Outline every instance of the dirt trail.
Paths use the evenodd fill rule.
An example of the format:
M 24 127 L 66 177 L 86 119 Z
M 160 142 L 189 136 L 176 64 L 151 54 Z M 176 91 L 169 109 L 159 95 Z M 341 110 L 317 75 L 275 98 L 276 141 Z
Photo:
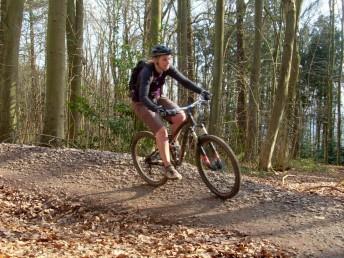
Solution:
M 344 194 L 329 192 L 321 194 L 321 190 L 313 193 L 297 191 L 297 186 L 303 182 L 297 182 L 297 177 L 287 179 L 296 184 L 280 185 L 281 180 L 262 179 L 244 176 L 241 189 L 238 195 L 232 200 L 223 201 L 217 198 L 205 187 L 193 166 L 185 164 L 180 170 L 185 178 L 179 182 L 169 182 L 160 188 L 153 188 L 145 184 L 137 174 L 133 166 L 129 155 L 95 151 L 83 151 L 72 149 L 49 149 L 40 147 L 0 144 L 0 183 L 30 190 L 38 187 L 47 192 L 64 195 L 78 200 L 82 203 L 89 203 L 106 208 L 121 211 L 133 211 L 153 217 L 156 223 L 163 225 L 173 224 L 208 229 L 215 228 L 243 238 L 257 240 L 266 239 L 292 252 L 296 257 L 344 257 Z M 328 175 L 320 177 L 316 180 L 331 184 L 338 180 L 338 176 L 344 177 L 344 173 L 340 171 L 332 178 Z

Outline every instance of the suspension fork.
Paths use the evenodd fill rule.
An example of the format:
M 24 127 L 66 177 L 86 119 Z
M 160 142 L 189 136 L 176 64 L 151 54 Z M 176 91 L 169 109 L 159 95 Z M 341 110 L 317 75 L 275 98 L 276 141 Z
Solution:
M 200 148 L 201 153 L 203 158 L 204 156 L 204 160 L 206 164 L 210 164 L 209 158 L 208 157 L 202 145 L 201 147 L 198 141 L 198 145 Z M 216 159 L 220 160 L 220 157 L 213 143 L 210 143 L 209 145 L 211 149 L 211 150 L 215 155 Z M 206 129 L 204 124 L 202 122 L 200 126 L 200 127 L 202 130 L 205 136 L 206 135 L 208 134 L 208 133 Z

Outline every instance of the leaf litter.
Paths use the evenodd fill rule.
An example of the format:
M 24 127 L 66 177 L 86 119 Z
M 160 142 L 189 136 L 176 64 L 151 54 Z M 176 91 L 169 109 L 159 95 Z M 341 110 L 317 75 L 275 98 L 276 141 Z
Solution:
M 5 257 L 324 257 L 321 252 L 336 251 L 339 255 L 344 249 L 344 240 L 342 232 L 344 217 L 343 194 L 339 191 L 333 191 L 329 188 L 317 188 L 308 190 L 312 187 L 335 184 L 329 175 L 301 175 L 296 171 L 288 171 L 294 175 L 283 180 L 284 174 L 267 178 L 244 175 L 241 190 L 236 198 L 223 202 L 215 198 L 203 184 L 193 166 L 187 164 L 182 167 L 184 179 L 178 183 L 169 183 L 162 187 L 152 189 L 145 185 L 134 169 L 129 154 L 89 150 L 63 149 L 51 149 L 35 146 L 0 144 L 0 258 Z M 343 171 L 337 167 L 336 181 L 343 178 Z M 342 185 L 335 185 L 343 190 Z
M 0 231 L 0 257 L 135 257 L 290 257 L 290 253 L 282 250 L 276 245 L 266 240 L 258 241 L 247 239 L 234 232 L 212 228 L 189 227 L 184 225 L 168 224 L 160 224 L 153 218 L 133 210 L 120 211 L 93 206 L 85 202 L 56 194 L 49 194 L 39 189 L 32 190 L 16 188 L 5 183 L 0 190 L 0 220 L 1 224 Z

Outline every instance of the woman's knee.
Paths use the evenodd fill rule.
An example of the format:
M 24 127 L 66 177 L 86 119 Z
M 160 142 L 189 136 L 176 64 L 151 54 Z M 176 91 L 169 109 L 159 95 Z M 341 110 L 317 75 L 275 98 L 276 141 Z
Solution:
M 177 115 L 179 115 L 182 122 L 184 122 L 186 119 L 187 118 L 185 112 L 182 112 Z
M 165 127 L 161 127 L 155 134 L 155 136 L 156 140 L 161 142 L 166 141 L 168 141 L 168 132 L 166 128 Z
M 174 118 L 174 121 L 172 122 L 179 124 L 183 123 L 186 119 L 186 114 L 184 112 L 180 112 L 182 113 L 178 113 Z

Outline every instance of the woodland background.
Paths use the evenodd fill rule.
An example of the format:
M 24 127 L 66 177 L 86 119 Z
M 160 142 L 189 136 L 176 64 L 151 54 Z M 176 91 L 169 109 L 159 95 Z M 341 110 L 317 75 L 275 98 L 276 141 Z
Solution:
M 210 132 L 220 135 L 229 143 L 242 162 L 256 165 L 261 169 L 284 169 L 292 165 L 291 161 L 303 159 L 333 164 L 344 164 L 344 149 L 342 123 L 343 47 L 344 0 L 313 1 L 291 0 L 231 0 L 225 1 L 177 0 L 125 0 L 0 0 L 0 141 L 7 142 L 88 148 L 128 153 L 133 134 L 142 127 L 136 120 L 131 108 L 128 96 L 128 81 L 131 70 L 138 60 L 149 57 L 149 49 L 156 43 L 164 43 L 174 49 L 174 65 L 196 83 L 212 92 L 213 97 L 207 121 Z M 168 81 L 164 92 L 181 105 L 185 104 L 190 93 L 180 88 L 172 81 Z

